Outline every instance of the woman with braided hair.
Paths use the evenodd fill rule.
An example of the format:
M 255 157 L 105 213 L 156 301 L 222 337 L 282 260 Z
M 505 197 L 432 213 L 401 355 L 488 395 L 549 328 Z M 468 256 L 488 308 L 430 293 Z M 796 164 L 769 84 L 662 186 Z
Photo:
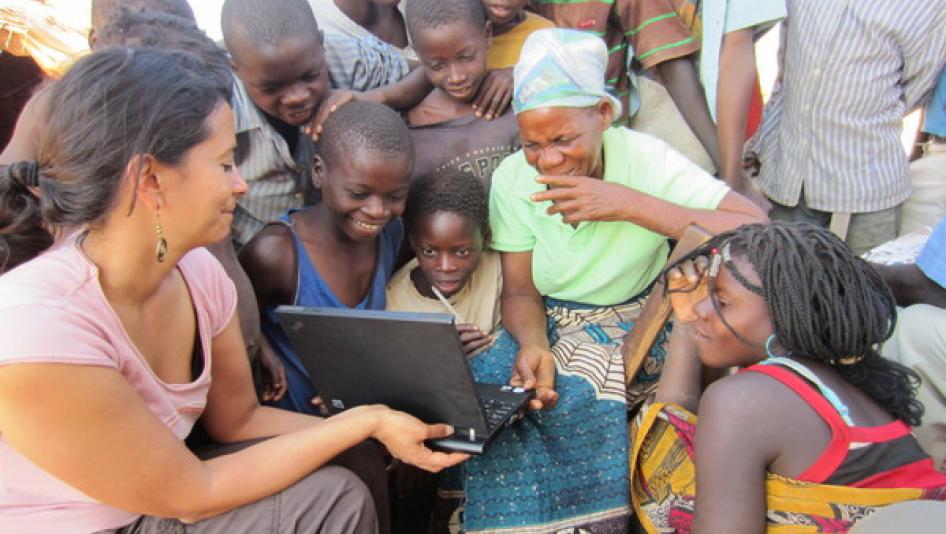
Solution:
M 643 409 L 632 427 L 632 498 L 641 523 L 648 532 L 758 532 L 791 525 L 799 532 L 845 531 L 880 507 L 907 499 L 946 499 L 946 475 L 937 472 L 910 432 L 910 425 L 918 424 L 924 407 L 913 397 L 918 378 L 910 369 L 880 357 L 877 347 L 892 334 L 896 316 L 893 296 L 878 274 L 831 233 L 810 224 L 749 224 L 716 237 L 663 272 L 677 319 L 655 401 Z M 703 368 L 741 370 L 714 382 L 700 395 Z

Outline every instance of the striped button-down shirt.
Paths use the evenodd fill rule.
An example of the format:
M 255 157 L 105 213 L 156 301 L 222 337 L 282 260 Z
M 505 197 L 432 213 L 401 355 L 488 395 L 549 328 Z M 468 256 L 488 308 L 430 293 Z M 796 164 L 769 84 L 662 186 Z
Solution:
M 245 244 L 268 222 L 274 220 L 288 209 L 301 206 L 303 199 L 301 192 L 311 164 L 311 141 L 300 133 L 295 154 L 291 154 L 287 142 L 268 121 L 249 97 L 243 84 L 238 79 L 234 85 L 233 99 L 239 168 L 249 187 L 247 194 L 239 199 L 232 227 L 234 240 L 240 244 Z
M 779 79 L 757 135 L 748 148 L 757 153 L 762 166 L 758 184 L 768 197 L 783 205 L 796 206 L 804 189 L 805 201 L 811 208 L 831 212 L 872 212 L 894 207 L 907 198 L 910 191 L 905 154 L 900 142 L 901 122 L 906 113 L 919 106 L 929 94 L 946 59 L 946 0 L 787 0 L 788 14 L 781 36 Z

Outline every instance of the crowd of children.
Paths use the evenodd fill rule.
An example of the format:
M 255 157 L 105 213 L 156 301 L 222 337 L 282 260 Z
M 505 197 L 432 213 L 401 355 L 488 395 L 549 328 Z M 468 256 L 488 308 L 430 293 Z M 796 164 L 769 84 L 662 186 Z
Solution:
M 909 500 L 945 501 L 946 345 L 936 333 L 946 331 L 946 219 L 913 266 L 871 265 L 857 256 L 897 235 L 934 226 L 946 215 L 946 174 L 937 166 L 946 133 L 946 0 L 610 0 L 225 0 L 220 13 L 223 43 L 214 43 L 198 26 L 187 0 L 92 0 L 89 52 L 57 79 L 44 80 L 22 109 L 0 159 L 0 526 L 3 532 L 550 532 L 672 532 L 847 531 L 887 506 Z M 535 390 L 528 412 L 478 456 L 432 451 L 427 442 L 453 430 L 380 405 L 360 407 L 330 416 L 274 312 L 280 305 L 450 313 L 474 379 Z M 626 383 L 625 343 L 655 287 L 666 287 L 675 318 L 660 329 L 633 382 Z M 753 43 L 777 24 L 780 28 L 779 77 L 763 112 Z M 927 156 L 910 166 L 898 142 L 900 120 L 926 103 Z M 715 237 L 668 267 L 669 248 L 693 224 Z

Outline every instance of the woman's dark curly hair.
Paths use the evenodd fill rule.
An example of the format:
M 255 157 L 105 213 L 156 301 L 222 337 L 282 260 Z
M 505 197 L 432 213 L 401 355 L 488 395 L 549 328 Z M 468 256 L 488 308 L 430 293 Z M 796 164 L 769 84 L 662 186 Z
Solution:
M 867 262 L 853 254 L 843 242 L 827 230 L 808 223 L 776 223 L 750 224 L 717 236 L 666 269 L 661 276 L 665 283 L 667 272 L 681 263 L 702 256 L 712 256 L 726 250 L 719 258 L 733 276 L 746 288 L 762 296 L 766 303 L 779 345 L 796 357 L 811 358 L 830 365 L 841 377 L 864 392 L 893 416 L 915 426 L 920 423 L 924 406 L 914 398 L 919 376 L 903 365 L 883 358 L 878 351 L 880 345 L 892 335 L 896 320 L 895 300 L 886 283 Z M 746 258 L 761 280 L 760 286 L 752 285 L 731 261 L 736 257 Z M 710 296 L 717 314 L 739 340 L 746 340 L 730 326 L 721 312 L 710 280 Z
M 126 169 L 135 156 L 147 154 L 168 165 L 176 165 L 192 147 L 204 141 L 210 134 L 206 119 L 221 105 L 229 102 L 231 86 L 223 78 L 206 74 L 206 63 L 191 53 L 151 49 L 107 48 L 80 59 L 61 80 L 51 87 L 36 161 L 22 162 L 0 168 L 0 239 L 5 247 L 6 269 L 30 259 L 47 248 L 53 242 L 51 230 L 99 224 L 113 207 L 122 181 L 128 178 Z

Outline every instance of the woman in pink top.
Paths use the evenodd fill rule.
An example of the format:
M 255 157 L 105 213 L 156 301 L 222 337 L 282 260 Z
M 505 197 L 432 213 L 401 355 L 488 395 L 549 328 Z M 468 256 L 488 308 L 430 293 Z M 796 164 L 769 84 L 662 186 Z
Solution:
M 376 532 L 377 525 L 367 488 L 347 470 L 322 465 L 367 438 L 376 438 L 396 457 L 433 471 L 463 461 L 463 456 L 431 452 L 422 441 L 450 434 L 447 425 L 428 426 L 405 414 L 379 406 L 357 408 L 326 420 L 257 405 L 235 309 L 235 288 L 214 258 L 201 247 L 227 236 L 237 198 L 248 188 L 234 164 L 234 119 L 227 101 L 229 90 L 201 74 L 200 65 L 191 55 L 150 50 L 108 49 L 81 59 L 53 89 L 37 161 L 0 169 L 0 241 L 10 241 L 39 227 L 77 226 L 85 228 L 55 248 L 0 276 L 0 530 L 4 532 L 145 532 L 180 528 L 183 520 L 196 532 Z M 198 418 L 216 442 L 229 443 L 275 436 L 231 454 L 201 462 L 182 443 Z

